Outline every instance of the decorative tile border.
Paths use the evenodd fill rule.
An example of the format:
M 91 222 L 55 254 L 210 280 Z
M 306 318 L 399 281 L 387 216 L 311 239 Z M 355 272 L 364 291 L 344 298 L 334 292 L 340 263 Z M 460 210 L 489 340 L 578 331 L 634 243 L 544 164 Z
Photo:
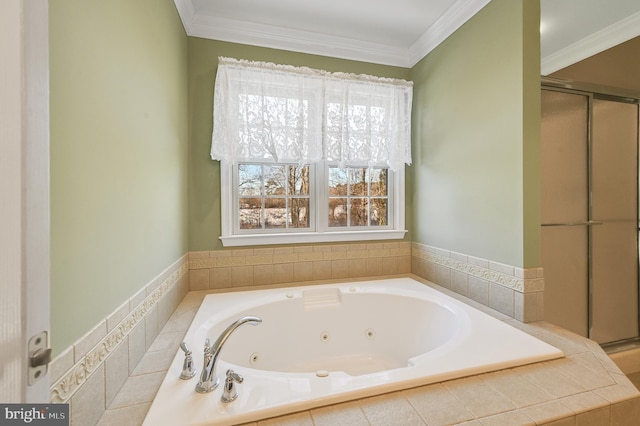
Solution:
M 54 403 L 68 403 L 74 394 L 105 361 L 125 339 L 136 325 L 143 321 L 147 315 L 170 290 L 178 284 L 180 280 L 189 270 L 187 256 L 185 255 L 156 279 L 152 280 L 144 289 L 152 292 L 112 330 L 57 381 L 50 388 L 50 400 Z M 167 274 L 166 278 L 161 278 Z
M 467 256 L 449 252 L 444 250 L 413 242 L 411 252 L 412 256 L 436 264 L 441 265 L 453 270 L 523 293 L 538 292 L 544 291 L 544 280 L 542 276 L 542 268 L 521 269 L 485 260 L 473 258 L 476 263 L 485 263 L 487 267 L 480 266 L 465 260 Z M 514 271 L 510 274 L 504 271 Z M 456 254 L 461 260 L 457 259 Z

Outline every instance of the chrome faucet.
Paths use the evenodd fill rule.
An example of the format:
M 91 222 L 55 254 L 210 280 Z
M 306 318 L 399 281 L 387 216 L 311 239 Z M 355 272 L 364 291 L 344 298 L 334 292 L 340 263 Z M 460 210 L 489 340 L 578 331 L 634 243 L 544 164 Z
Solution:
M 259 325 L 262 321 L 259 317 L 246 316 L 237 320 L 225 329 L 216 340 L 212 346 L 210 346 L 210 340 L 206 338 L 204 352 L 204 361 L 203 368 L 200 379 L 196 387 L 196 392 L 201 393 L 206 393 L 214 390 L 219 385 L 219 380 L 214 372 L 219 354 L 224 344 L 231 334 L 239 327 L 247 323 L 254 325 Z

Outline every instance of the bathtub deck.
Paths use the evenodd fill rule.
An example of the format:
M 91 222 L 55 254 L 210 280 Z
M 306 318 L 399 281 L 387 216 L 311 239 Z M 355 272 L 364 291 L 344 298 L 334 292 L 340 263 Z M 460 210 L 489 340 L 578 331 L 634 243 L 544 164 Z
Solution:
M 545 322 L 524 324 L 438 286 L 433 285 L 436 289 L 465 302 L 542 340 L 564 351 L 566 358 L 434 384 L 291 414 L 274 419 L 267 419 L 249 424 L 261 426 L 280 424 L 304 425 L 345 424 L 353 425 L 432 424 L 453 424 L 462 423 L 470 425 L 501 424 L 505 425 L 534 424 L 574 425 L 579 424 L 634 424 L 640 416 L 640 394 L 636 388 L 596 343 Z M 207 291 L 195 291 L 187 295 L 102 417 L 99 425 L 140 425 L 190 323 Z M 416 280 L 426 282 L 418 277 L 411 275 Z

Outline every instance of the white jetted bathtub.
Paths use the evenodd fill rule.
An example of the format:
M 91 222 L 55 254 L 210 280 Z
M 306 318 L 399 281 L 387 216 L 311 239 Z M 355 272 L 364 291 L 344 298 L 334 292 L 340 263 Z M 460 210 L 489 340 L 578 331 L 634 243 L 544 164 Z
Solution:
M 148 412 L 144 425 L 221 425 L 236 424 L 318 406 L 530 363 L 562 357 L 560 350 L 411 278 L 398 278 L 377 281 L 216 294 L 206 296 L 185 337 L 186 344 L 192 352 L 197 375 L 189 380 L 180 380 L 185 355 L 179 350 Z M 245 316 L 259 317 L 263 323 L 238 327 L 224 343 L 217 362 L 216 373 L 222 383 L 211 393 L 195 393 L 195 387 L 202 371 L 204 343 L 208 337 L 212 343 L 233 322 Z M 225 376 L 228 368 L 242 376 L 244 381 L 236 386 L 238 398 L 230 403 L 221 402 Z

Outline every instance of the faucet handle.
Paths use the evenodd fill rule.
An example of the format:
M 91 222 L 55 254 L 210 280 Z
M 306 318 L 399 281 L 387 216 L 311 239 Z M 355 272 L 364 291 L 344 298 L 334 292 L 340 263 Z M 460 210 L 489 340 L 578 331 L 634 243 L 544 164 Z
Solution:
M 185 355 L 185 359 L 184 359 L 182 372 L 179 377 L 183 380 L 187 380 L 195 376 L 196 372 L 193 363 L 193 359 L 191 355 L 192 353 L 188 348 L 185 342 L 180 343 L 180 348 L 184 351 Z
M 238 396 L 237 389 L 236 391 L 235 383 L 243 383 L 243 377 L 232 370 L 228 369 L 226 373 L 226 377 L 222 396 L 221 397 L 221 401 L 224 403 L 229 403 L 235 400 Z
M 188 348 L 185 341 L 184 343 L 184 341 L 180 343 L 180 349 L 182 349 L 186 356 L 191 355 L 191 351 Z

